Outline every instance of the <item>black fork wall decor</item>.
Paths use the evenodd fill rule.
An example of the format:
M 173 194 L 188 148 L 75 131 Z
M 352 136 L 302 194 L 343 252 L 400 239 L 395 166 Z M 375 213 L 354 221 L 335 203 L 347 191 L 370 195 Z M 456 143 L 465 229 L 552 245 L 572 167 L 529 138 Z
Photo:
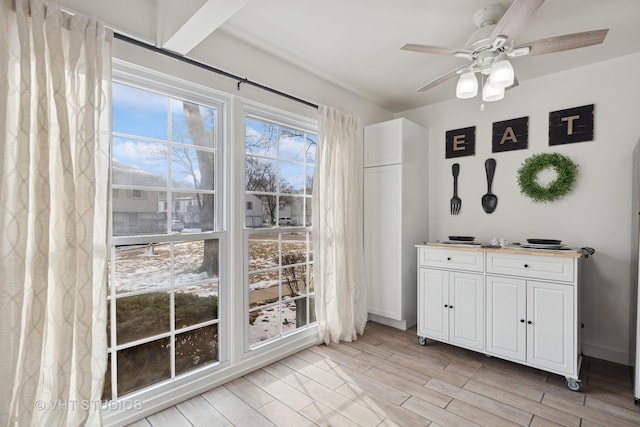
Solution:
M 458 215 L 460 211 L 461 207 L 461 200 L 457 194 L 457 185 L 460 168 L 460 166 L 457 162 L 452 165 L 453 183 L 453 196 L 450 202 L 450 209 L 451 215 Z

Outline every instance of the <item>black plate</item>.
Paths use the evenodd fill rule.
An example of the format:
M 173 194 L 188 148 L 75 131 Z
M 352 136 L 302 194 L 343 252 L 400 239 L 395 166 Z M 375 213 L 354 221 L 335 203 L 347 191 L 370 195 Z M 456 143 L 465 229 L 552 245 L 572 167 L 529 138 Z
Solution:
M 475 238 L 476 237 L 468 236 L 448 236 L 449 240 L 452 241 L 462 241 L 469 242 L 474 240 Z
M 542 245 L 559 245 L 563 242 L 561 240 L 547 239 L 527 239 L 527 242 L 531 244 Z

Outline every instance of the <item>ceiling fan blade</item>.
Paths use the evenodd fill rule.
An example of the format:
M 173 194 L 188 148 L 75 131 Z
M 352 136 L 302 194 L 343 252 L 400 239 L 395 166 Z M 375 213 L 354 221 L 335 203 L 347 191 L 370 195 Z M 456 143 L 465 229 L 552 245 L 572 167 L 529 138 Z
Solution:
M 491 41 L 495 39 L 499 36 L 505 36 L 509 39 L 514 39 L 522 30 L 537 10 L 544 2 L 544 0 L 515 0 L 496 25 L 490 37 Z
M 459 71 L 469 67 L 470 66 L 466 65 L 457 68 L 439 77 L 432 81 L 417 89 L 416 92 L 422 92 L 432 88 L 439 84 L 444 82 L 451 78 L 456 76 Z
M 603 42 L 609 30 L 607 29 L 595 30 L 569 34 L 539 40 L 535 41 L 515 47 L 514 49 L 521 47 L 530 47 L 529 55 L 539 55 L 558 52 L 568 50 L 600 44 Z
M 470 51 L 463 49 L 444 48 L 442 47 L 408 43 L 401 47 L 402 51 L 403 50 L 418 52 L 423 53 L 442 54 L 453 55 L 457 53 L 467 54 L 471 55 Z

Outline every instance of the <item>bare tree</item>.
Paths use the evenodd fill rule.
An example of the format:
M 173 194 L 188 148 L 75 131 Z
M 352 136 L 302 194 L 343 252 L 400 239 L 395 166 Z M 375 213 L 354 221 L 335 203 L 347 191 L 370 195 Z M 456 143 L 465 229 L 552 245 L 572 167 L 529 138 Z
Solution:
M 277 191 L 277 171 L 273 163 L 268 160 L 247 156 L 246 159 L 246 190 L 255 192 L 270 193 L 266 195 L 259 195 L 267 209 L 272 223 L 275 219 L 277 212 L 277 198 L 275 194 Z
M 283 281 L 287 286 L 289 290 L 289 296 L 293 298 L 303 295 L 307 292 L 307 280 L 304 267 L 300 265 L 306 261 L 306 253 L 302 251 L 282 253 L 282 275 Z M 296 327 L 301 327 L 307 323 L 307 318 L 308 298 L 296 298 L 294 301 L 296 308 Z M 278 256 L 275 256 L 273 261 L 278 262 Z M 315 311 L 313 311 L 311 316 L 315 316 Z M 283 298 L 286 292 L 283 290 Z
M 276 143 L 278 136 L 278 128 L 276 125 L 269 123 L 262 123 L 257 137 L 246 138 L 245 145 L 246 152 L 255 152 L 256 150 L 261 151 L 266 154 L 270 154 L 275 157 Z M 271 151 L 275 151 L 272 154 Z
M 289 289 L 289 295 L 293 297 L 301 295 L 306 292 L 306 281 L 305 270 L 298 265 L 306 261 L 306 253 L 302 251 L 298 251 L 294 252 L 282 253 L 282 261 L 283 269 L 282 267 L 283 278 Z M 278 258 L 277 256 L 273 258 L 278 263 Z
M 283 205 L 290 204 L 293 198 L 285 194 L 290 193 L 294 193 L 294 187 L 283 177 L 278 178 L 276 167 L 270 160 L 247 156 L 246 159 L 246 191 L 270 194 L 258 194 L 258 196 L 266 207 L 270 218 L 271 224 L 275 222 L 278 204 Z M 280 192 L 280 196 L 275 195 Z
M 177 150 L 174 160 L 180 163 L 188 172 L 192 178 L 196 189 L 212 189 L 214 182 L 214 158 L 206 151 L 196 150 L 198 165 L 193 165 L 187 149 L 181 151 Z M 207 131 L 198 105 L 187 101 L 183 101 L 183 110 L 189 134 L 195 146 L 206 147 L 211 147 L 214 136 L 213 131 Z M 219 243 L 217 239 L 209 239 L 204 242 L 203 260 L 198 272 L 206 272 L 209 277 L 217 276 L 219 272 Z M 197 197 L 200 216 L 201 231 L 210 231 L 214 229 L 214 196 L 210 194 L 202 194 L 198 193 Z M 196 172 L 199 168 L 199 178 Z

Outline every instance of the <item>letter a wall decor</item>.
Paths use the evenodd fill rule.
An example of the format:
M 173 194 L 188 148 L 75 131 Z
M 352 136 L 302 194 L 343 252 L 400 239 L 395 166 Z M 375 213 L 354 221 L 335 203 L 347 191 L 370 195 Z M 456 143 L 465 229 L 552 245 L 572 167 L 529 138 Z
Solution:
M 579 107 L 551 112 L 549 114 L 549 146 L 580 142 L 594 140 L 594 104 Z
M 464 128 L 454 130 L 446 131 L 446 158 L 454 158 L 473 155 L 475 154 L 475 126 Z
M 503 121 L 493 123 L 492 150 L 493 153 L 500 152 L 523 149 L 528 148 L 528 116 L 519 118 Z

